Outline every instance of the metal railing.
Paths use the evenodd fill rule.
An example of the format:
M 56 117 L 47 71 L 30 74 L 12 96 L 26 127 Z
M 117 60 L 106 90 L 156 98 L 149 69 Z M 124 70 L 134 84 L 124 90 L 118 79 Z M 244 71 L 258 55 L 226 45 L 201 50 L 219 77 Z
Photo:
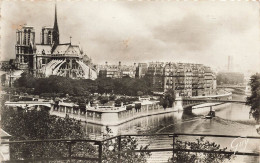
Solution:
M 74 162 L 71 160 L 80 160 L 97 161 L 100 163 L 102 162 L 102 141 L 86 139 L 46 139 L 44 140 L 27 140 L 17 141 L 1 142 L 1 144 L 7 144 L 11 145 L 16 144 L 36 144 L 44 146 L 44 145 L 40 143 L 62 143 L 67 146 L 66 147 L 64 147 L 68 149 L 64 150 L 68 152 L 66 157 L 63 156 L 59 157 L 46 157 L 42 158 L 37 157 L 21 159 L 13 159 L 11 156 L 9 161 L 3 161 L 7 163 L 18 162 L 39 162 L 44 161 L 42 162 L 60 160 L 64 161 L 66 160 L 69 162 Z M 95 152 L 98 154 L 97 157 L 82 157 L 72 156 L 72 145 L 79 142 L 86 143 L 92 143 L 94 147 L 97 147 L 98 152 Z M 11 153 L 10 153 L 11 155 L 13 154 Z
M 59 160 L 67 160 L 68 162 L 72 162 L 72 160 L 84 160 L 95 161 L 99 163 L 102 163 L 103 147 L 104 143 L 110 140 L 114 140 L 118 143 L 117 148 L 113 155 L 118 157 L 116 162 L 121 163 L 121 155 L 125 153 L 130 153 L 153 152 L 172 152 L 172 159 L 177 152 L 183 152 L 206 153 L 229 154 L 248 156 L 259 156 L 259 153 L 251 152 L 226 151 L 224 150 L 204 150 L 180 149 L 176 148 L 176 138 L 185 136 L 186 137 L 203 137 L 226 138 L 230 138 L 253 139 L 260 139 L 260 137 L 254 136 L 224 135 L 202 134 L 198 134 L 176 133 L 163 133 L 161 134 L 141 134 L 143 135 L 135 134 L 127 134 L 110 137 L 102 140 L 98 140 L 76 139 L 59 139 L 37 140 L 29 140 L 19 141 L 1 142 L 1 144 L 24 144 L 28 143 L 59 142 L 68 143 L 68 157 L 52 158 L 31 158 L 20 160 L 16 160 L 10 159 L 9 161 L 5 161 L 6 163 L 15 162 L 31 162 Z M 160 137 L 161 136 L 166 136 L 172 140 L 171 148 L 138 149 L 132 150 L 128 150 L 122 151 L 122 139 L 132 137 L 151 137 L 154 136 Z M 97 147 L 97 157 L 78 157 L 72 156 L 72 145 L 77 142 L 81 142 L 92 143 Z
M 216 102 L 231 103 L 240 103 L 245 104 L 246 102 L 247 101 L 237 100 L 228 100 L 214 99 L 183 99 L 181 100 L 176 100 L 176 101 L 191 102 L 202 102 L 209 103 Z

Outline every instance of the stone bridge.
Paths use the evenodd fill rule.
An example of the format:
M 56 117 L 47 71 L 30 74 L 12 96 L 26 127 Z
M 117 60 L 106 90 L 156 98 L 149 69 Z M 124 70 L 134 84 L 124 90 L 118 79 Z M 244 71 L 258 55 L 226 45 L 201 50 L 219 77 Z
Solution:
M 217 102 L 224 103 L 246 103 L 246 101 L 240 100 L 225 100 L 211 99 L 182 99 L 183 102 L 194 103 L 201 103 L 199 102 L 204 103 L 213 103 Z
M 54 103 L 50 101 L 45 102 L 43 101 L 24 101 L 12 102 L 8 101 L 4 103 L 6 104 L 4 105 L 8 106 L 12 106 L 24 108 L 29 108 L 37 106 L 45 106 L 51 108 L 51 105 Z
M 232 85 L 220 85 L 216 87 L 219 88 L 235 88 L 246 89 L 246 86 L 242 86 Z

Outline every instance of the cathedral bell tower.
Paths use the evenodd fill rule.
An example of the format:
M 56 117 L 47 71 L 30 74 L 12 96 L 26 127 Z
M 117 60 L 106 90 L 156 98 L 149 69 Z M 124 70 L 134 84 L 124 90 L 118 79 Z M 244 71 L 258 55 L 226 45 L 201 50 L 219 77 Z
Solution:
M 22 27 L 16 31 L 16 42 L 15 49 L 17 65 L 15 66 L 19 69 L 25 70 L 32 69 L 33 67 L 33 55 L 35 43 L 35 32 L 34 27 L 33 27 L 25 25 L 24 26 L 20 26 Z

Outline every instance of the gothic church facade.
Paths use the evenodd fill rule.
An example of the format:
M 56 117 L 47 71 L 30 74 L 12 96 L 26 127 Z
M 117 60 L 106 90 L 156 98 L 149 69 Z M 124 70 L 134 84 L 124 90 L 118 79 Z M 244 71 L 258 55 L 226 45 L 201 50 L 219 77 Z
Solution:
M 55 18 L 53 27 L 43 27 L 41 31 L 40 38 L 40 43 L 36 43 L 35 38 L 35 32 L 34 27 L 25 25 L 21 29 L 17 29 L 16 34 L 16 43 L 15 47 L 16 57 L 16 67 L 21 70 L 32 73 L 37 77 L 48 77 L 51 75 L 55 75 L 73 78 L 76 79 L 82 78 L 85 79 L 93 79 L 93 80 L 97 78 L 97 71 L 95 67 L 92 63 L 90 58 L 83 52 L 79 45 L 73 45 L 70 43 L 65 43 L 61 44 L 59 37 L 59 31 L 57 17 L 57 10 L 55 5 Z

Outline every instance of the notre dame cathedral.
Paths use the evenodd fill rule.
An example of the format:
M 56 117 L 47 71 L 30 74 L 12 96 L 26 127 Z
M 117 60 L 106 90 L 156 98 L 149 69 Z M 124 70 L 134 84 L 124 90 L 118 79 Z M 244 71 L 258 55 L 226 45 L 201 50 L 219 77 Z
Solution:
M 59 31 L 57 17 L 57 10 L 55 4 L 55 18 L 53 27 L 43 27 L 40 36 L 40 44 L 35 43 L 35 32 L 34 27 L 29 26 L 25 25 L 22 28 L 17 30 L 16 35 L 16 43 L 15 47 L 16 57 L 16 67 L 21 70 L 32 73 L 37 77 L 47 77 L 51 75 L 55 75 L 73 78 L 77 79 L 81 78 L 86 79 L 93 79 L 93 80 L 97 78 L 97 71 L 95 67 L 92 63 L 90 58 L 83 52 L 79 45 L 73 45 L 70 43 L 60 43 L 59 36 Z

